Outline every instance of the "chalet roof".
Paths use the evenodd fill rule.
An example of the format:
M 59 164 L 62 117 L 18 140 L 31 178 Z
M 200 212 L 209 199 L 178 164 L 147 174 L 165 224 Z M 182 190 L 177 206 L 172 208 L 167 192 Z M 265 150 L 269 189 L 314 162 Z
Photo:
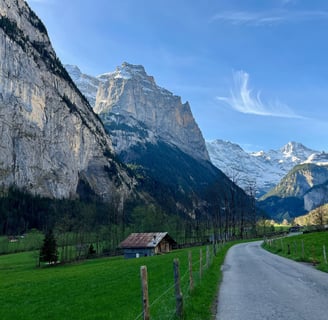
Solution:
M 167 232 L 159 232 L 155 233 L 133 233 L 128 236 L 125 240 L 120 243 L 119 247 L 122 248 L 154 248 L 167 236 L 171 242 L 175 243 L 175 241 L 169 236 Z

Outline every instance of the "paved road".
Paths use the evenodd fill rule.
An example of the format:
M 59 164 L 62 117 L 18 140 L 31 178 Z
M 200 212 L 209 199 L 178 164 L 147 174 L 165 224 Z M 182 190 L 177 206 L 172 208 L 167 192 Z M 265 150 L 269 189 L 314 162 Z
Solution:
M 216 320 L 291 320 L 328 320 L 328 274 L 318 271 L 311 267 L 269 253 L 260 247 L 261 241 L 233 246 L 228 252 L 223 269 L 223 280 L 220 289 Z

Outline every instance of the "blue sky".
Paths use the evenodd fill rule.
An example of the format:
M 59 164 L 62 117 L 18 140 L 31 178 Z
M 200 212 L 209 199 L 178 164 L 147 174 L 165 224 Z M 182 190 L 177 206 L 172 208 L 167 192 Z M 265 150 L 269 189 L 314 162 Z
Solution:
M 328 43 L 327 39 L 328 21 L 328 1 L 319 0 L 119 0 L 27 0 L 29 4 L 44 22 L 55 50 L 63 63 L 77 64 L 84 73 L 96 75 L 113 70 L 124 61 L 144 66 L 148 74 L 153 75 L 159 85 L 182 97 L 183 102 L 189 101 L 195 118 L 206 139 L 222 139 L 237 143 L 249 151 L 276 149 L 291 141 L 301 142 L 310 148 L 328 151 Z

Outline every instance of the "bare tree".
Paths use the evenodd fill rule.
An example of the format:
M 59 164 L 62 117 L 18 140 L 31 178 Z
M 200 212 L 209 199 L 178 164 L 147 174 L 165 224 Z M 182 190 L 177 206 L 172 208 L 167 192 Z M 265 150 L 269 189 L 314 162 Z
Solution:
M 257 190 L 256 181 L 249 181 L 245 191 L 251 199 L 251 207 L 250 220 L 253 234 L 256 235 L 257 232 L 256 229 L 257 216 L 256 209 L 256 192 Z

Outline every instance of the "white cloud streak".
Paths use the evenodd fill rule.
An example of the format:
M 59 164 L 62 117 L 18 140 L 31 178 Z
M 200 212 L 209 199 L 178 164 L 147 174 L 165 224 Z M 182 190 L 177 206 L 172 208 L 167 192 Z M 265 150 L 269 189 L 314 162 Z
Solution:
M 261 98 L 261 93 L 259 90 L 256 94 L 252 94 L 252 90 L 249 87 L 249 74 L 243 71 L 239 71 L 234 74 L 234 80 L 235 86 L 230 93 L 230 97 L 217 97 L 217 100 L 223 102 L 227 104 L 233 109 L 241 113 L 248 114 L 263 116 L 304 119 L 304 117 L 298 115 L 288 106 L 278 101 L 272 102 L 264 103 Z
M 273 25 L 290 22 L 312 21 L 318 19 L 324 20 L 328 20 L 328 11 L 287 11 L 283 11 L 273 12 L 259 12 L 237 11 L 227 11 L 214 15 L 210 20 L 210 22 L 222 22 L 229 23 L 233 25 L 251 25 L 256 26 Z

